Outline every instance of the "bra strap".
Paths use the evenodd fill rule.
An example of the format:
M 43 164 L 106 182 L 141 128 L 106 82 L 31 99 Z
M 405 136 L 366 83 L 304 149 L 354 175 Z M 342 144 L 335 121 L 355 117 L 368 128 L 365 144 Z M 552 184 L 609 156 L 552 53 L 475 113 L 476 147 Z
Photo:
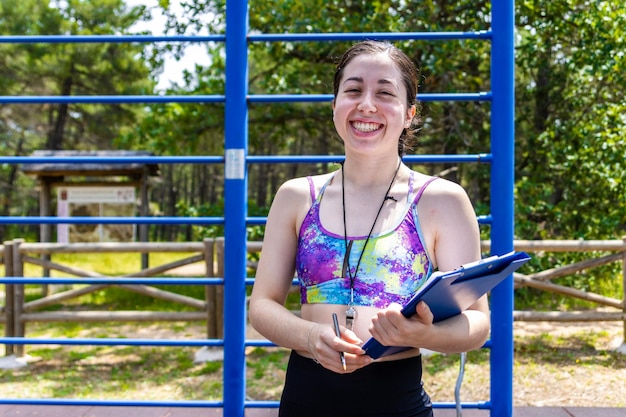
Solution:
M 414 199 L 414 204 L 417 204 L 422 195 L 429 184 L 438 179 L 440 177 L 432 177 L 428 179 L 420 189 Z

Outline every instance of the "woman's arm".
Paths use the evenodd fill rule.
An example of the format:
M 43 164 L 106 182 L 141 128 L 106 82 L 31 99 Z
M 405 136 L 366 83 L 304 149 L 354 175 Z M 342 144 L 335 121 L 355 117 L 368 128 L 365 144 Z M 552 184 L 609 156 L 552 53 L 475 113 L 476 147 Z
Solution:
M 306 179 L 294 179 L 283 184 L 277 192 L 268 215 L 262 250 L 249 305 L 249 316 L 252 326 L 261 334 L 278 345 L 297 350 L 308 350 L 307 336 L 315 324 L 300 319 L 290 312 L 284 305 L 294 277 L 298 227 L 301 222 L 299 218 L 303 216 L 302 212 L 310 201 Z
M 419 303 L 416 309 L 417 314 L 408 319 L 400 313 L 401 306 L 395 305 L 378 313 L 372 322 L 371 334 L 384 345 L 414 346 L 447 353 L 470 351 L 481 347 L 488 338 L 490 327 L 489 309 L 486 295 L 483 296 L 467 310 L 461 314 L 440 322 L 432 323 L 433 317 L 426 303 Z M 466 263 L 480 259 L 480 236 L 475 212 L 465 191 L 458 185 L 448 181 L 439 180 L 432 183 L 427 189 L 418 206 L 420 221 L 431 257 L 441 272 L 455 269 Z
M 331 323 L 318 323 L 302 319 L 291 312 L 284 306 L 294 276 L 298 234 L 301 223 L 311 204 L 307 179 L 296 179 L 285 183 L 278 191 L 268 215 L 262 251 L 249 306 L 249 317 L 252 325 L 259 333 L 277 345 L 299 351 L 316 360 L 325 367 L 336 372 L 345 372 L 339 359 L 339 351 L 351 353 L 348 357 L 349 373 L 371 362 L 370 358 L 364 355 L 362 350 L 354 341 L 356 336 L 344 329 L 341 338 L 337 337 Z

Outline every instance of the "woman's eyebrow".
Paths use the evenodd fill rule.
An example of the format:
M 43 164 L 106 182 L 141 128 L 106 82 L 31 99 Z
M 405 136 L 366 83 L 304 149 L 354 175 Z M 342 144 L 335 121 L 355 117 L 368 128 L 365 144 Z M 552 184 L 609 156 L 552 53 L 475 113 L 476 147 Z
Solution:
M 363 79 L 362 77 L 354 76 L 355 77 L 350 77 L 345 79 L 342 84 L 344 84 L 351 81 L 362 83 L 363 83 Z M 396 85 L 389 79 L 383 79 L 385 78 L 378 80 L 377 84 L 388 85 Z
M 362 83 L 364 78 L 355 76 L 354 77 L 350 77 L 345 79 L 343 83 L 345 84 L 346 83 L 352 81 L 358 82 Z

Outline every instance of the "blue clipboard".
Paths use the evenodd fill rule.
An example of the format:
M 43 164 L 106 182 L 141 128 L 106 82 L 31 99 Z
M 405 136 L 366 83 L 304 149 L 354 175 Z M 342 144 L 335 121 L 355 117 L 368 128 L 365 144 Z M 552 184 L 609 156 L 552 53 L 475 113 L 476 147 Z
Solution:
M 430 308 L 434 316 L 434 323 L 459 314 L 492 289 L 525 263 L 531 259 L 525 252 L 511 252 L 504 255 L 490 257 L 466 264 L 452 271 L 434 273 L 403 308 L 401 313 L 406 317 L 410 317 L 415 314 L 417 304 L 421 301 L 425 301 Z M 369 356 L 375 359 L 410 349 L 409 347 L 395 346 L 384 346 L 374 338 L 370 338 L 362 347 Z

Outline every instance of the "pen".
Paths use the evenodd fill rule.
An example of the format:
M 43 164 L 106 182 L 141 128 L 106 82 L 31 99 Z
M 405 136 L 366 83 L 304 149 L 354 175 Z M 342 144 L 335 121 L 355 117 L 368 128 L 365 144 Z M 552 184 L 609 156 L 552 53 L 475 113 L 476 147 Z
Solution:
M 341 338 L 337 315 L 338 314 L 334 313 L 332 315 L 334 328 L 336 333 L 337 337 Z M 343 368 L 345 372 L 347 369 L 344 353 L 344 352 L 340 351 L 340 357 Z

